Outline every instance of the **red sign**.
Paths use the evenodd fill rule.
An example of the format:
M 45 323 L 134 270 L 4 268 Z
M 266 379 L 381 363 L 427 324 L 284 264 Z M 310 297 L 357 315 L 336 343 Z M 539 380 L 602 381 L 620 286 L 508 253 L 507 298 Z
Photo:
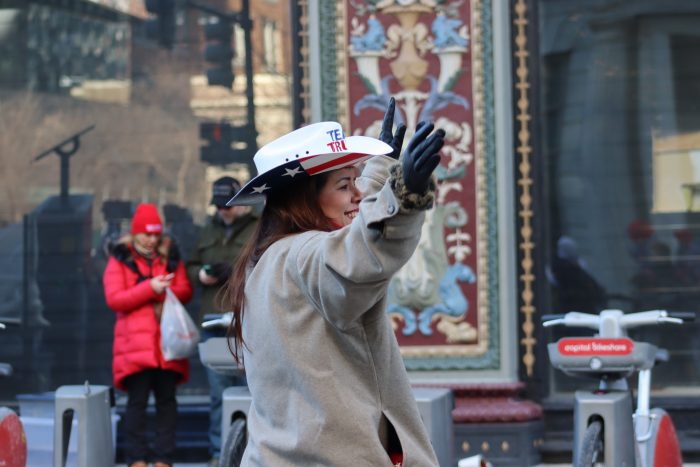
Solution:
M 558 349 L 560 354 L 568 356 L 605 356 L 628 355 L 631 353 L 634 347 L 634 342 L 627 338 L 565 338 L 558 341 Z

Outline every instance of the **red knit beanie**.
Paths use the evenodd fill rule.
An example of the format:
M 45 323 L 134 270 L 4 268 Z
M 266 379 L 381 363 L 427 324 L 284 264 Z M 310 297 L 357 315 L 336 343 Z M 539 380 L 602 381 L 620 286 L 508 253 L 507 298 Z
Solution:
M 163 228 L 161 219 L 158 212 L 157 207 L 153 204 L 142 203 L 138 205 L 134 214 L 131 224 L 131 234 L 148 233 L 158 234 L 162 233 Z

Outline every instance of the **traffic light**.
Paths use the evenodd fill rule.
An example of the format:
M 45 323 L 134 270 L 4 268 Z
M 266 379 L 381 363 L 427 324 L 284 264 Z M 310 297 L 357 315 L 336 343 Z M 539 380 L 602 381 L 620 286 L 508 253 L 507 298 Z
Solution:
M 175 0 L 145 0 L 145 6 L 147 11 L 156 17 L 146 20 L 146 34 L 149 39 L 157 40 L 161 46 L 166 48 L 171 49 L 174 43 L 175 33 Z
M 257 134 L 256 130 L 248 125 L 244 126 L 233 126 L 227 123 L 205 122 L 200 123 L 200 138 L 208 143 L 201 147 L 200 157 L 202 161 L 212 165 L 226 165 L 232 163 L 243 163 L 247 164 L 252 168 L 253 157 L 257 149 L 257 144 L 256 140 Z
M 231 88 L 233 83 L 234 78 L 232 66 L 232 60 L 234 56 L 234 52 L 232 46 L 232 38 L 233 32 L 231 23 L 219 19 L 218 21 L 206 24 L 204 30 L 207 42 L 204 53 L 204 59 L 213 66 L 206 71 L 207 80 L 209 85 L 218 85 Z

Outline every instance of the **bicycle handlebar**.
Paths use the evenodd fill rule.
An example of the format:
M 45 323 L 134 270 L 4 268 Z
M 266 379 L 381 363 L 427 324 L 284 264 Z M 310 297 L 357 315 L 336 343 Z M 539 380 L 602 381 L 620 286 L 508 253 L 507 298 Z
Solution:
M 205 329 L 219 327 L 228 328 L 231 323 L 233 319 L 233 312 L 228 312 L 221 314 L 208 314 L 204 316 L 204 320 L 201 327 Z
M 681 319 L 685 322 L 688 322 L 695 321 L 696 316 L 696 312 L 680 311 L 672 311 L 668 312 L 669 317 Z
M 560 313 L 562 314 L 545 314 L 541 316 L 541 320 L 543 323 L 549 321 L 555 320 L 562 319 L 565 317 L 565 313 Z
M 600 319 L 599 315 L 595 315 L 586 313 L 574 312 L 568 312 L 568 313 L 556 315 L 548 315 L 554 318 L 543 322 L 543 327 L 548 327 L 558 325 L 564 325 L 568 327 L 581 327 L 595 329 L 599 328 Z
M 645 325 L 666 323 L 681 324 L 686 321 L 694 320 L 695 312 L 668 312 L 664 310 L 654 310 L 625 314 L 619 310 L 602 310 L 599 315 L 576 312 L 569 312 L 565 314 L 542 315 L 543 326 L 548 327 L 559 325 L 570 327 L 579 327 L 597 330 L 602 334 L 617 334 L 609 326 L 623 330 Z

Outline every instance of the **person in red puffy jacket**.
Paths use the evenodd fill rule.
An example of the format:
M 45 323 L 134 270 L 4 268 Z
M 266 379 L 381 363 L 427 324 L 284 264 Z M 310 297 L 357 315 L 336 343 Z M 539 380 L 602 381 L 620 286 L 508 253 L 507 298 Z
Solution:
M 183 304 L 191 299 L 192 290 L 177 249 L 170 238 L 162 235 L 163 225 L 155 204 L 140 204 L 136 209 L 131 225 L 131 234 L 123 238 L 113 249 L 103 277 L 105 295 L 107 304 L 116 314 L 112 361 L 114 386 L 129 393 L 124 422 L 126 441 L 126 462 L 131 467 L 146 467 L 149 456 L 146 434 L 146 411 L 149 394 L 153 390 L 156 406 L 156 434 L 151 462 L 157 467 L 171 467 L 175 444 L 175 427 L 177 414 L 176 385 L 187 380 L 189 375 L 188 359 L 166 361 L 161 351 L 159 323 L 165 297 L 165 289 L 169 287 Z

